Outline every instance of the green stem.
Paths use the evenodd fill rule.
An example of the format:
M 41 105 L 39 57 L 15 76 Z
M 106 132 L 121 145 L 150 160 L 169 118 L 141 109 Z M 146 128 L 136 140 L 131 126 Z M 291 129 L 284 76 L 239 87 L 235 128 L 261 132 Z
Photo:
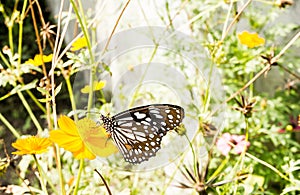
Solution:
M 39 178 L 41 186 L 42 189 L 45 194 L 48 194 L 46 186 L 44 182 L 43 176 L 41 175 L 43 175 L 42 172 L 42 168 L 41 168 L 35 155 L 34 153 L 33 156 L 38 169 L 40 177 L 39 175 Z
M 87 24 L 83 8 L 82 7 L 81 1 L 76 1 L 78 2 L 81 13 L 79 13 L 78 7 L 75 3 L 74 0 L 70 0 L 71 3 L 77 18 L 83 33 L 85 38 L 86 38 L 87 43 L 87 47 L 90 55 L 90 61 L 93 62 L 94 62 L 94 57 L 91 46 L 88 30 Z M 93 64 L 92 62 L 91 64 Z
M 12 34 L 13 27 L 14 26 L 10 25 L 8 27 L 9 40 L 9 44 L 11 51 L 12 54 L 14 54 L 14 50 L 13 39 L 13 32 Z
M 43 169 L 42 169 L 38 163 L 37 159 L 35 155 L 33 155 L 37 164 L 37 166 L 38 166 L 41 177 L 44 177 L 55 194 L 57 195 L 59 194 L 51 180 L 47 175 Z
M 55 144 L 54 149 L 56 163 L 57 169 L 59 176 L 60 183 L 61 189 L 61 193 L 62 195 L 66 195 L 65 187 L 64 186 L 65 184 L 62 172 L 61 160 L 59 147 Z
M 7 121 L 5 117 L 0 113 L 0 120 L 5 124 L 3 125 L 7 125 L 6 126 L 16 138 L 20 138 L 20 135 L 15 128 L 11 125 L 9 121 Z
M 157 52 L 158 46 L 160 45 L 156 44 L 155 45 L 155 46 L 151 56 L 146 66 L 146 68 L 142 76 L 141 77 L 140 81 L 139 81 L 137 89 L 135 91 L 129 104 L 128 107 L 132 107 L 137 97 L 139 92 L 142 85 L 142 83 L 145 77 L 149 67 L 154 57 Z
M 211 79 L 215 79 L 213 78 L 212 77 L 213 67 L 213 63 L 211 63 L 210 68 L 208 79 L 207 88 L 207 90 L 205 90 L 205 95 L 204 100 L 203 113 L 207 112 L 209 108 L 210 96 L 210 89 L 209 91 L 211 84 Z M 201 91 L 200 88 L 199 91 Z
M 27 93 L 35 103 L 42 111 L 42 112 L 46 114 L 46 109 L 44 107 L 32 93 L 30 90 L 26 90 Z
M 18 71 L 21 63 L 22 53 L 22 48 L 23 32 L 23 21 L 25 17 L 25 14 L 28 0 L 24 0 L 22 11 L 20 16 L 19 25 L 19 36 L 18 51 L 19 56 L 18 61 Z
M 246 157 L 247 156 L 252 159 L 263 165 L 267 167 L 276 173 L 282 178 L 290 182 L 292 181 L 277 169 L 273 166 L 266 162 L 262 160 L 261 160 L 254 156 L 249 153 L 246 153 Z
M 74 95 L 70 80 L 70 77 L 66 77 L 65 79 L 67 86 L 67 88 L 68 90 L 71 103 L 72 110 L 74 114 L 74 116 L 75 122 L 79 120 L 78 119 L 76 112 L 76 103 L 74 97 Z
M 212 180 L 220 174 L 225 166 L 228 162 L 229 161 L 229 157 L 226 157 L 214 172 L 208 179 L 207 181 L 208 181 Z
M 17 93 L 23 104 L 30 116 L 38 131 L 37 134 L 41 133 L 42 132 L 42 128 L 39 123 L 37 119 L 33 113 L 32 110 L 29 105 L 22 93 L 19 90 Z
M 84 13 L 82 6 L 81 1 L 78 1 L 79 6 L 81 13 L 79 13 L 78 7 L 75 3 L 74 0 L 70 0 L 71 3 L 77 18 L 83 33 L 85 38 L 86 38 L 88 51 L 89 51 L 90 59 L 90 65 L 93 65 L 95 61 L 94 59 L 94 55 L 93 54 L 90 40 L 88 30 L 86 19 Z M 95 71 L 96 73 L 94 66 L 92 66 L 90 72 L 90 78 L 89 83 L 90 89 L 89 93 L 87 109 L 88 111 L 89 112 L 92 107 L 93 99 L 93 85 L 95 78 Z
M 84 166 L 84 159 L 80 159 L 80 165 L 78 174 L 75 187 L 73 195 L 77 195 L 80 181 L 81 176 Z
M 96 72 L 94 67 L 91 67 L 90 74 L 89 86 L 90 86 L 88 98 L 88 101 L 87 110 L 89 116 L 89 111 L 91 110 L 93 102 L 93 92 L 95 76 L 95 72 Z
M 249 87 L 249 96 L 252 97 L 253 97 L 254 87 L 254 83 L 252 83 Z M 251 80 L 254 76 L 254 74 L 252 71 L 250 74 L 250 75 Z
M 248 142 L 249 138 L 249 122 L 247 118 L 245 116 L 245 126 L 246 124 L 245 131 L 246 131 L 245 134 L 245 141 L 244 139 L 245 143 L 246 143 Z M 240 156 L 241 158 L 240 170 L 241 170 L 243 169 L 244 161 L 245 154 L 247 149 L 247 145 L 245 144 L 244 147 L 243 151 Z
M 0 50 L 0 57 L 4 64 L 9 68 L 11 68 L 10 64 Z

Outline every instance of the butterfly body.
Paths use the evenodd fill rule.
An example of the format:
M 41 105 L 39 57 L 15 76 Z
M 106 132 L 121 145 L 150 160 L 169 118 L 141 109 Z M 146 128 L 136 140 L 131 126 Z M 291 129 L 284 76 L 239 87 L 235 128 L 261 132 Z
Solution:
M 184 110 L 180 106 L 168 104 L 152 104 L 149 105 L 137 107 L 124 111 L 111 117 L 101 115 L 100 119 L 102 120 L 104 127 L 116 145 L 126 161 L 133 164 L 138 164 L 156 155 L 156 152 L 162 147 L 160 147 L 163 136 L 165 136 L 167 132 L 175 128 L 180 125 L 184 117 Z

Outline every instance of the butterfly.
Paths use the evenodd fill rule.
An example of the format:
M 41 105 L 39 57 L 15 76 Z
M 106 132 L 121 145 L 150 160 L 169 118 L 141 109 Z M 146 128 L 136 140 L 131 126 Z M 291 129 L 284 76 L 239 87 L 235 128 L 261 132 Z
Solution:
M 138 164 L 149 159 L 150 158 L 155 156 L 157 151 L 161 148 L 161 143 L 163 136 L 165 136 L 167 132 L 174 129 L 180 125 L 184 117 L 184 109 L 180 106 L 168 104 L 152 104 L 129 109 L 111 117 L 100 114 L 100 118 L 106 131 L 117 147 L 123 156 L 126 162 L 133 164 Z

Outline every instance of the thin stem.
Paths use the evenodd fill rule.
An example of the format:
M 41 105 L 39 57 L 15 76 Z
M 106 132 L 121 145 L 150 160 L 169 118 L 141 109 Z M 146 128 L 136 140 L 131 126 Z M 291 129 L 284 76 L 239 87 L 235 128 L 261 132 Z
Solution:
M 227 13 L 226 19 L 224 23 L 222 34 L 222 36 L 221 40 L 225 40 L 224 39 L 226 35 L 227 27 L 229 20 L 231 14 L 230 14 L 233 7 L 233 5 L 234 1 L 232 0 L 230 1 L 230 5 Z
M 52 181 L 47 175 L 45 172 L 40 166 L 37 162 L 37 159 L 35 155 L 34 156 L 34 157 L 38 167 L 40 167 L 39 171 L 42 178 L 43 177 L 44 177 L 55 194 L 57 195 L 59 194 L 52 182 Z
M 92 106 L 93 100 L 93 88 L 95 77 L 96 67 L 94 67 L 94 61 L 95 63 L 94 57 L 91 46 L 88 30 L 86 19 L 84 14 L 82 6 L 81 1 L 78 1 L 81 14 L 79 12 L 77 6 L 74 1 L 75 0 L 70 0 L 71 3 L 78 20 L 83 33 L 85 38 L 86 38 L 87 46 L 89 52 L 90 58 L 90 65 L 92 65 L 90 71 L 90 75 L 89 84 L 90 88 L 88 98 L 88 103 L 87 108 L 88 112 L 89 112 Z
M 57 58 L 63 40 L 65 29 L 64 30 L 60 36 L 60 33 L 61 19 L 64 1 L 65 0 L 62 0 L 60 6 L 58 17 L 57 37 L 55 43 L 54 51 L 53 52 L 53 56 L 54 56 L 52 60 L 51 69 L 49 72 L 50 79 L 51 83 L 52 101 L 52 108 L 53 124 L 53 128 L 56 129 L 58 128 L 57 125 L 56 100 L 55 97 L 55 78 L 54 71 L 56 67 L 57 62 L 59 61 Z M 56 144 L 53 148 L 58 174 L 59 175 L 60 191 L 62 195 L 66 195 L 65 187 L 65 183 L 62 171 L 61 158 L 59 147 Z M 71 5 L 69 11 L 70 12 L 71 10 Z M 69 20 L 67 20 L 67 24 L 68 24 Z M 66 29 L 67 27 L 68 25 L 66 25 Z M 59 39 L 60 37 L 60 41 L 59 43 Z
M 68 90 L 71 103 L 72 110 L 74 113 L 74 120 L 77 121 L 78 119 L 76 112 L 76 102 L 75 102 L 73 90 L 70 82 L 70 77 L 66 77 L 65 79 L 67 86 L 67 88 Z
M 283 69 L 283 70 L 287 72 L 299 80 L 300 80 L 300 76 L 295 73 L 291 71 L 287 68 L 284 66 L 280 64 L 278 64 L 279 67 Z
M 288 43 L 276 56 L 272 58 L 270 64 L 273 64 L 278 61 L 281 56 L 286 52 L 288 48 L 292 46 L 295 41 L 300 37 L 300 30 Z
M 19 33 L 18 54 L 19 55 L 18 62 L 18 71 L 21 63 L 22 51 L 23 32 L 23 22 L 25 17 L 25 13 L 27 5 L 28 0 L 24 0 L 22 11 L 20 16 L 19 25 Z
M 80 165 L 78 174 L 76 182 L 74 191 L 73 195 L 77 195 L 80 181 L 81 176 L 84 166 L 84 159 L 80 159 Z
M 212 180 L 220 174 L 228 162 L 229 161 L 229 157 L 226 157 L 221 163 L 211 176 L 209 177 L 207 181 L 211 181 Z
M 99 175 L 105 186 L 109 195 L 113 195 L 112 194 L 108 185 L 104 178 L 97 169 L 94 169 L 95 172 Z
M 125 5 L 121 11 L 121 12 L 118 18 L 117 19 L 117 20 L 109 37 L 107 41 L 103 50 L 102 51 L 102 55 L 104 54 L 107 49 L 113 35 L 120 21 L 120 20 L 129 4 L 131 0 L 127 0 L 126 4 Z
M 86 19 L 82 6 L 81 1 L 77 1 L 79 5 L 79 6 L 81 13 L 79 13 L 78 6 L 78 5 L 76 5 L 74 0 L 70 0 L 71 3 L 75 13 L 78 21 L 79 23 L 85 38 L 86 38 L 87 43 L 87 47 L 90 55 L 90 61 L 92 65 L 94 61 L 94 57 L 91 46 L 90 37 L 88 31 L 87 23 Z
M 37 159 L 34 153 L 33 155 L 34 159 L 38 169 L 39 174 L 39 178 L 41 186 L 42 189 L 45 194 L 48 194 L 46 186 L 44 182 L 44 180 L 42 176 L 43 175 L 42 172 L 42 168 L 41 168 Z
M 253 0 L 248 0 L 244 5 L 238 12 L 236 16 L 234 18 L 232 22 L 230 23 L 225 32 L 223 32 L 221 42 L 223 42 L 225 38 L 231 29 L 234 24 L 240 17 L 243 12 L 246 8 L 252 1 Z
M 38 47 L 40 55 L 43 56 L 43 49 L 42 49 L 40 37 L 39 32 L 37 25 L 37 24 L 34 11 L 33 6 L 32 7 L 33 3 L 32 0 L 29 0 L 30 4 L 29 2 L 29 7 L 31 11 L 31 14 L 33 22 L 34 30 L 35 30 L 36 40 Z M 43 61 L 43 58 L 41 58 L 42 60 L 42 68 L 44 76 L 47 77 L 47 71 L 45 65 Z
M 2 52 L 1 50 L 0 52 L 0 57 L 4 64 L 9 68 L 11 68 L 11 65 L 10 64 L 5 57 Z
M 12 54 L 14 54 L 14 50 L 13 37 L 13 32 L 12 34 L 13 30 L 13 24 L 12 24 L 8 26 L 9 41 L 10 49 Z M 8 22 L 11 23 L 11 22 L 12 21 Z
M 42 111 L 42 112 L 46 114 L 46 109 L 44 107 L 32 93 L 30 90 L 26 90 L 27 93 L 35 103 Z
M 57 168 L 57 169 L 59 176 L 61 190 L 61 194 L 64 195 L 66 195 L 65 187 L 64 186 L 65 184 L 62 172 L 62 168 L 60 158 L 60 153 L 59 148 L 56 144 L 53 149 L 54 149 L 55 157 Z
M 242 152 L 240 156 L 241 160 L 240 166 L 240 170 L 241 170 L 243 169 L 244 161 L 245 154 L 247 149 L 247 145 L 246 143 L 248 142 L 249 138 L 249 122 L 247 118 L 245 116 L 245 126 L 246 124 L 245 131 L 246 131 L 245 134 L 245 144 Z
M 23 104 L 30 116 L 30 117 L 35 125 L 38 131 L 37 135 L 38 134 L 42 132 L 42 128 L 39 123 L 37 119 L 32 111 L 32 110 L 29 105 L 27 101 L 23 95 L 19 90 L 17 93 L 19 97 Z
M 300 36 L 300 30 L 289 42 L 280 52 L 280 53 L 276 55 L 276 56 L 272 58 L 269 64 L 268 64 L 258 73 L 248 82 L 241 88 L 236 92 L 229 97 L 228 99 L 223 103 L 228 102 L 239 94 L 247 88 L 262 75 L 266 72 L 269 71 L 272 65 L 273 64 L 278 61 L 281 56 L 285 53 L 288 48 L 292 46 L 292 45 Z
M 154 48 L 151 56 L 146 66 L 146 68 L 142 76 L 141 77 L 140 82 L 139 80 L 138 86 L 134 93 L 130 102 L 128 106 L 131 107 L 133 106 L 135 99 L 136 101 L 136 97 L 137 97 L 141 87 L 142 87 L 142 83 L 145 77 L 149 67 L 151 63 L 154 58 L 154 57 L 157 52 L 158 46 L 160 45 L 156 44 L 155 43 L 155 48 Z
M 15 128 L 11 125 L 9 121 L 7 121 L 5 117 L 0 113 L 0 119 L 3 123 L 5 126 L 6 124 L 6 126 L 16 138 L 20 138 L 20 135 Z
M 282 178 L 290 182 L 292 181 L 282 173 L 280 171 L 270 164 L 262 160 L 261 160 L 254 156 L 248 153 L 246 153 L 246 157 L 247 156 L 252 159 L 263 165 L 267 167 L 273 171 L 277 174 Z
M 41 43 L 41 41 L 38 28 L 37 25 L 35 14 L 33 7 L 33 3 L 32 0 L 29 0 L 29 6 L 31 13 L 33 24 L 34 29 L 36 38 L 37 45 L 39 50 L 39 53 L 42 57 L 43 55 L 43 51 Z M 47 101 L 46 104 L 46 113 L 47 119 L 48 129 L 51 129 L 52 128 L 51 113 L 51 106 L 49 101 Z M 48 78 L 46 67 L 44 61 L 43 63 L 43 58 L 41 58 L 42 60 L 42 69 L 45 79 L 46 77 L 46 82 L 47 84 L 46 89 L 48 89 L 50 88 L 49 84 L 50 84 L 49 76 Z M 47 92 L 46 97 L 46 99 L 48 99 L 50 98 Z

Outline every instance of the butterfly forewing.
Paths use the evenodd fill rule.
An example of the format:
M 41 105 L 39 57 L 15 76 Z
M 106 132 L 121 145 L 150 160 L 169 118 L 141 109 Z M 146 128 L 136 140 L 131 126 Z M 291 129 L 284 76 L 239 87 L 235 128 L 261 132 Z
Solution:
M 180 125 L 184 116 L 184 110 L 179 106 L 167 104 L 155 104 L 133 108 L 126 111 L 120 113 L 116 115 L 111 118 L 112 125 L 105 126 L 106 130 L 110 133 L 113 140 L 116 144 L 123 156 L 126 161 L 135 164 L 140 163 L 147 160 L 151 157 L 156 155 L 156 152 L 160 149 L 161 141 L 164 135 L 169 131 Z

